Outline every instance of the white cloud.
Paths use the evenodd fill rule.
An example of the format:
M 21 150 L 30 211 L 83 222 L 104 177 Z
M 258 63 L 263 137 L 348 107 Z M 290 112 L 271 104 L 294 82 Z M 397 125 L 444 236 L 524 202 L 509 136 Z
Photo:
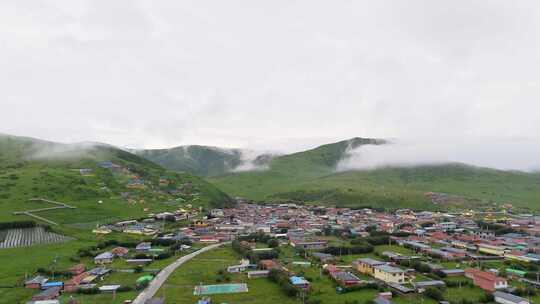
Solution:
M 384 167 L 409 167 L 421 165 L 431 165 L 449 163 L 461 163 L 485 167 L 496 168 L 504 170 L 514 170 L 531 171 L 540 169 L 540 161 L 536 158 L 540 153 L 540 143 L 530 139 L 516 139 L 506 140 L 498 138 L 493 139 L 479 138 L 474 140 L 462 138 L 432 138 L 421 141 L 417 139 L 401 140 L 394 140 L 391 144 L 377 146 L 373 145 L 363 146 L 347 151 L 347 156 L 339 162 L 337 167 L 337 171 L 358 170 L 369 170 Z
M 540 5 L 535 1 L 399 1 L 227 1 L 34 1 L 30 3 L 9 0 L 0 2 L 0 19 L 4 22 L 0 32 L 0 132 L 67 142 L 96 141 L 122 146 L 155 148 L 194 144 L 289 151 L 330 141 L 354 137 L 418 138 L 451 137 L 470 139 L 499 137 L 503 138 L 526 137 L 536 144 L 540 130 L 540 81 L 536 72 L 540 69 Z

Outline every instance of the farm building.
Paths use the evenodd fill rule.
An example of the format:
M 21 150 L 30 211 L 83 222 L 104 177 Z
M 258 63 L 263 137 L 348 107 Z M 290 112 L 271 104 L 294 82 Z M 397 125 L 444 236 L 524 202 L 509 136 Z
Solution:
M 496 303 L 507 304 L 529 304 L 532 303 L 528 300 L 524 298 L 507 293 L 498 291 L 497 291 L 493 293 L 494 299 Z

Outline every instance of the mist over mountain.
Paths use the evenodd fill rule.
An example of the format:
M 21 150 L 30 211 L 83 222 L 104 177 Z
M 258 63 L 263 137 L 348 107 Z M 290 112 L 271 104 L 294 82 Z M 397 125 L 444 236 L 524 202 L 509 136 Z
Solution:
M 397 139 L 389 141 L 384 145 L 367 145 L 349 149 L 345 152 L 345 156 L 340 161 L 336 167 L 337 171 L 360 170 L 367 170 L 388 167 L 410 167 L 426 165 L 442 165 L 450 163 L 459 163 L 482 167 L 493 168 L 503 170 L 516 170 L 530 172 L 537 171 L 540 166 L 539 154 L 540 156 L 540 143 L 530 139 L 505 139 L 501 138 L 489 139 L 438 138 Z
M 169 149 L 135 150 L 133 152 L 166 168 L 177 171 L 189 172 L 203 177 L 220 175 L 230 172 L 266 170 L 270 161 L 279 154 L 273 153 L 266 153 L 243 149 L 234 149 L 195 145 L 181 146 Z

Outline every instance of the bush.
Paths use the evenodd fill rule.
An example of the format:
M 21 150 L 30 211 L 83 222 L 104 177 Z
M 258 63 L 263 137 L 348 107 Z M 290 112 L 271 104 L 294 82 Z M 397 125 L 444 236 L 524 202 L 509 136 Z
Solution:
M 118 288 L 117 291 L 120 292 L 128 292 L 133 291 L 134 288 L 130 286 L 122 286 Z
M 276 269 L 272 269 L 269 273 L 268 279 L 273 282 L 279 285 L 284 292 L 284 293 L 290 297 L 294 297 L 298 294 L 298 290 L 289 282 L 289 278 L 287 273 L 281 270 Z
M 444 299 L 443 294 L 438 288 L 431 287 L 427 287 L 424 293 L 427 297 L 428 297 L 433 299 L 437 301 L 441 301 Z
M 77 293 L 82 294 L 99 294 L 100 292 L 100 290 L 96 287 L 92 287 L 94 288 L 86 288 L 82 289 L 82 288 L 77 289 Z

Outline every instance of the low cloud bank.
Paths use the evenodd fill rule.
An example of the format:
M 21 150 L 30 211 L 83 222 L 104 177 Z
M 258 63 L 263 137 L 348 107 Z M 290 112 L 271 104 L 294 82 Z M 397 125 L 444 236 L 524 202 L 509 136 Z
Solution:
M 263 152 L 251 150 L 241 150 L 241 164 L 230 171 L 234 172 L 257 171 L 261 171 L 268 170 L 270 161 L 275 157 L 280 154 L 269 152 Z
M 30 153 L 26 157 L 27 159 L 34 160 L 70 160 L 93 156 L 92 153 L 98 146 L 105 146 L 104 144 L 85 142 L 86 143 L 66 144 L 53 143 L 39 144 L 34 144 L 32 148 Z
M 527 139 L 480 139 L 476 140 L 456 139 L 437 139 L 433 140 L 394 140 L 390 143 L 385 145 L 373 145 L 361 146 L 355 149 L 349 149 L 344 158 L 337 164 L 337 171 L 358 170 L 369 170 L 384 167 L 409 167 L 423 165 L 432 165 L 448 163 L 463 163 L 476 166 L 507 170 L 536 171 L 540 169 L 540 141 Z

